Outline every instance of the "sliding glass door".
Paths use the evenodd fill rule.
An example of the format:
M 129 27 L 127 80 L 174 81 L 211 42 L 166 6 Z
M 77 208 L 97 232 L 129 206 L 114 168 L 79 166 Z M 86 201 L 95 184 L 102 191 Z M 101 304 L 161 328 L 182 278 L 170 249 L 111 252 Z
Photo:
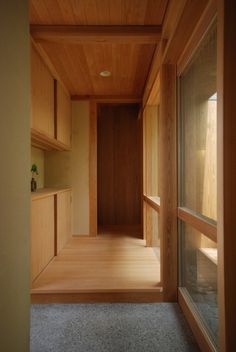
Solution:
M 216 59 L 217 55 L 216 48 L 217 42 L 216 23 L 214 22 L 210 27 L 196 49 L 179 77 L 179 205 L 178 209 L 179 227 L 180 269 L 179 268 L 181 292 L 191 309 L 201 322 L 213 343 L 217 347 L 218 333 L 217 273 L 217 237 L 216 232 L 217 222 L 217 122 Z

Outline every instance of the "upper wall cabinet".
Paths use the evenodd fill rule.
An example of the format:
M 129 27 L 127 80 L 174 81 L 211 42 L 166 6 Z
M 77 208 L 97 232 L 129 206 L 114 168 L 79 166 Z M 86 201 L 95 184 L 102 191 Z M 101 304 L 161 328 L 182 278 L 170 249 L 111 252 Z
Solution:
M 35 49 L 31 46 L 31 127 L 39 132 L 40 132 L 51 138 L 55 138 L 54 108 L 54 80 L 47 68 L 38 54 Z
M 61 143 L 68 147 L 70 147 L 71 143 L 71 102 L 70 97 L 59 82 L 57 82 L 56 94 L 57 98 L 57 121 L 56 125 L 57 135 L 57 140 Z
M 40 56 L 34 46 L 32 44 L 31 51 L 31 142 L 33 146 L 46 150 L 69 150 L 71 147 L 71 102 L 69 94 L 65 90 L 59 82 L 55 80 Z

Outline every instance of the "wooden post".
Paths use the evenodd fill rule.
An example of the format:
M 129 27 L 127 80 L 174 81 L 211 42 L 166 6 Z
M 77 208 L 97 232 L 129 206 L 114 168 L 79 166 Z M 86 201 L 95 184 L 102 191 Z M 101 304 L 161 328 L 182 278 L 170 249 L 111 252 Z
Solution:
M 219 320 L 220 324 L 219 331 L 220 336 L 219 343 L 219 349 L 221 352 L 226 351 L 232 351 L 236 350 L 236 336 L 235 332 L 236 320 L 236 276 L 235 272 L 236 252 L 236 223 L 235 219 L 236 199 L 236 117 L 235 91 L 236 71 L 236 43 L 235 39 L 236 27 L 236 4 L 235 0 L 218 0 L 218 13 L 217 17 L 218 21 L 218 58 L 217 76 L 218 84 L 217 88 L 218 100 L 218 183 L 217 189 L 218 195 L 218 222 L 217 231 L 219 259 L 218 258 L 219 283 L 218 287 L 219 293 Z
M 90 227 L 89 236 L 97 236 L 97 105 L 95 101 L 90 101 L 90 112 L 89 147 L 89 210 L 89 229 Z
M 176 139 L 176 66 L 165 64 L 161 66 L 160 77 L 160 119 L 159 124 L 160 132 L 160 176 L 159 180 L 161 207 L 160 214 L 160 228 L 161 250 L 161 276 L 163 284 L 163 293 L 165 301 L 177 301 L 177 218 L 176 214 L 177 202 L 177 162 Z

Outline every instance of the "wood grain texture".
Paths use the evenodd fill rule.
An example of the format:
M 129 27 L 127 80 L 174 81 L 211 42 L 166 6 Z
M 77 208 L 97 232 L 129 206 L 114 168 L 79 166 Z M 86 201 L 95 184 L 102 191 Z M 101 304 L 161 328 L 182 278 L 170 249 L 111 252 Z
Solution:
M 50 262 L 54 255 L 54 238 L 55 234 L 54 219 L 54 196 L 50 196 L 42 199 L 33 200 L 31 204 L 31 281 L 35 280 L 40 273 L 47 265 Z
M 161 37 L 161 26 L 114 26 L 106 26 L 102 25 L 96 26 L 88 25 L 90 26 L 81 25 L 83 26 L 67 25 L 31 25 L 30 28 L 31 35 L 35 41 L 40 43 L 47 42 L 63 44 L 73 44 L 77 45 L 86 43 L 97 44 L 95 43 L 127 44 L 158 44 Z
M 146 203 L 159 213 L 160 213 L 160 198 L 158 197 L 152 197 L 144 195 L 143 194 L 143 198 Z
M 178 301 L 181 308 L 190 326 L 199 346 L 201 350 L 201 351 L 208 352 L 214 352 L 216 351 L 209 338 L 200 321 L 198 317 L 194 312 L 187 299 L 186 295 L 184 293 L 186 292 L 181 288 L 180 287 L 178 294 Z
M 189 39 L 201 17 L 203 12 L 207 6 L 208 1 L 204 0 L 192 1 L 187 0 L 183 10 L 181 9 L 182 12 L 175 29 L 172 32 L 168 41 L 165 48 L 163 56 L 163 63 L 176 64 Z M 191 17 L 191 21 L 189 20 Z
M 217 243 L 217 228 L 216 224 L 210 223 L 209 220 L 205 219 L 204 218 L 197 215 L 197 214 L 186 208 L 178 208 L 178 216 L 182 221 L 186 222 L 202 233 L 213 241 Z
M 81 101 L 86 100 L 84 101 L 92 100 L 96 102 L 97 103 L 121 103 L 125 104 L 134 103 L 140 103 L 142 102 L 142 98 L 131 95 L 119 95 L 115 96 L 109 95 L 72 95 L 71 98 L 71 100 L 76 101 Z
M 178 1 L 172 0 L 169 4 L 163 25 L 162 34 L 162 39 L 160 44 L 156 50 L 152 62 L 151 67 L 144 91 L 143 104 L 145 105 L 153 89 L 155 95 L 155 83 L 158 78 L 158 74 L 160 70 L 161 64 L 171 64 L 176 65 L 186 45 L 209 2 L 204 0 L 194 1 L 184 0 Z
M 54 118 L 54 80 L 47 68 L 33 46 L 31 46 L 31 123 L 31 127 L 44 134 L 48 137 L 53 138 L 55 137 Z
M 39 43 L 36 43 L 32 37 L 31 35 L 30 41 L 31 39 L 31 43 L 34 48 L 43 61 L 46 66 L 54 79 L 58 81 L 63 86 L 65 91 L 69 94 L 67 89 L 62 81 L 60 76 L 53 65 L 50 58 L 49 57 L 43 48 Z
M 140 45 L 135 43 L 131 44 L 109 44 L 105 43 L 76 45 L 63 45 L 56 43 L 45 43 L 40 45 L 50 59 L 53 66 L 60 75 L 61 78 L 71 95 L 88 95 L 92 96 L 97 95 L 105 95 L 114 96 L 129 95 L 133 97 L 140 98 L 142 94 L 144 85 L 151 61 L 153 53 L 155 49 L 155 45 L 151 44 Z M 100 71 L 107 70 L 111 71 L 111 76 L 105 78 L 100 76 Z
M 168 1 L 164 0 L 114 0 L 108 0 L 102 1 L 96 0 L 89 2 L 85 0 L 80 1 L 46 0 L 41 1 L 31 0 L 30 5 L 30 23 L 36 25 L 55 25 L 67 26 L 82 26 L 84 31 L 86 26 L 99 26 L 95 37 L 90 36 L 90 40 L 99 40 L 98 44 L 87 43 L 89 35 L 82 37 L 79 42 L 76 38 L 77 45 L 66 45 L 64 39 L 60 36 L 59 40 L 63 40 L 63 45 L 56 43 L 37 43 L 38 48 L 55 74 L 63 83 L 72 95 L 110 95 L 114 97 L 124 95 L 141 98 L 152 58 L 157 42 L 160 38 L 160 28 L 156 28 L 150 36 L 141 33 L 151 30 L 143 26 L 158 26 L 162 24 Z M 98 36 L 98 32 L 102 30 L 102 26 L 117 26 L 119 36 L 107 32 L 107 37 L 104 37 L 104 31 Z M 112 72 L 112 77 L 104 79 L 98 75 L 103 70 L 108 70 Z M 133 32 L 132 37 L 126 32 L 134 29 L 134 26 L 140 26 L 139 34 Z M 129 26 L 121 36 L 123 26 Z M 106 39 L 111 43 L 103 43 Z M 153 36 L 156 41 L 153 45 Z M 34 31 L 35 39 L 37 33 Z
M 160 108 L 160 122 L 159 126 L 160 130 L 160 181 L 159 179 L 161 204 L 160 223 L 161 247 L 161 262 L 163 286 L 165 298 L 168 301 L 175 301 L 177 298 L 177 221 L 176 217 L 177 197 L 177 165 L 176 136 L 177 132 L 176 127 L 176 69 L 175 65 L 162 65 L 160 73 L 160 99 L 161 103 Z
M 33 128 L 31 128 L 31 145 L 40 149 L 50 151 L 55 150 L 62 151 L 66 150 L 70 150 L 70 146 L 66 145 L 54 138 L 47 136 L 44 132 L 40 132 L 37 130 Z
M 217 231 L 219 254 L 218 266 L 219 270 L 218 276 L 219 286 L 219 313 L 220 329 L 219 350 L 223 352 L 228 351 L 234 351 L 236 348 L 236 336 L 235 332 L 236 320 L 236 277 L 235 273 L 236 243 L 235 231 L 236 231 L 235 213 L 236 201 L 236 160 L 235 156 L 236 146 L 236 122 L 235 118 L 236 110 L 234 88 L 234 84 L 236 77 L 236 45 L 234 37 L 236 30 L 236 24 L 235 17 L 236 5 L 235 1 L 229 0 L 228 1 L 218 0 L 217 4 L 218 14 L 218 26 L 217 30 L 218 40 L 217 74 L 218 124 L 218 182 L 217 188 L 218 196 L 218 224 Z
M 74 236 L 59 254 L 49 265 L 33 284 L 31 293 L 38 294 L 89 293 L 130 293 L 140 292 L 144 293 L 151 292 L 160 292 L 159 277 L 160 268 L 158 259 L 152 249 L 145 247 L 145 241 L 132 236 L 119 233 L 115 235 L 113 234 L 103 234 L 96 237 L 85 236 L 80 238 L 80 236 Z
M 56 126 L 57 134 L 56 132 L 57 140 L 60 142 L 64 144 L 70 149 L 71 145 L 72 122 L 71 107 L 71 102 L 70 97 L 59 82 L 57 82 L 57 87 L 56 91 L 57 95 L 56 103 L 57 101 L 56 116 L 56 122 L 57 120 Z
M 72 225 L 71 208 L 72 194 L 70 190 L 66 190 L 68 191 L 61 192 L 57 194 L 56 199 L 56 218 L 57 224 L 56 229 L 57 227 L 56 242 L 56 253 L 58 254 L 72 237 Z
M 159 196 L 159 106 L 145 106 L 143 117 L 144 121 L 145 139 L 145 145 L 144 149 L 145 155 L 145 194 L 149 196 Z
M 167 5 L 168 1 L 166 0 L 155 0 L 157 1 L 147 0 L 94 0 L 90 1 L 86 0 L 40 0 L 30 0 L 30 22 L 36 24 L 41 24 L 88 25 L 158 25 L 162 23 Z
M 161 288 L 159 289 L 157 288 L 156 292 L 103 292 L 97 293 L 99 292 L 92 293 L 88 292 L 84 293 L 77 293 L 73 294 L 71 293 L 54 294 L 50 294 L 41 293 L 43 294 L 31 293 L 31 303 L 34 304 L 39 303 L 43 304 L 50 303 L 113 303 L 144 303 L 159 302 L 163 302 L 163 293 Z
M 102 105 L 99 110 L 98 121 L 98 223 L 103 226 L 117 224 L 121 225 L 136 224 L 141 224 L 141 191 L 142 193 L 141 175 L 140 171 L 142 167 L 141 162 L 141 137 L 140 124 L 138 118 L 138 106 L 133 105 L 120 105 L 116 106 L 110 105 Z
M 90 101 L 90 116 L 89 139 L 89 232 L 90 236 L 96 236 L 98 231 L 97 228 L 98 222 L 97 205 L 98 201 L 97 188 L 97 105 L 95 101 Z
M 193 53 L 212 22 L 212 21 L 216 15 L 217 11 L 217 0 L 209 0 L 207 5 L 202 14 L 196 26 L 195 27 L 193 32 L 182 52 L 178 61 L 177 66 L 177 74 L 180 75 L 183 71 L 184 69 L 187 65 Z

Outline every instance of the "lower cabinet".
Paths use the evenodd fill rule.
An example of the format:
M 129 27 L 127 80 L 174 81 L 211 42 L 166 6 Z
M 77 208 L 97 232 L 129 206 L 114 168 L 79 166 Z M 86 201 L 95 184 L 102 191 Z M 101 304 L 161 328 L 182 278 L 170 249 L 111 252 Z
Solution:
M 31 203 L 31 282 L 35 280 L 38 276 L 53 258 L 56 255 L 60 252 L 70 238 L 71 236 L 71 189 L 61 191 L 53 192 L 50 189 L 50 192 L 44 191 L 44 195 L 42 198 L 42 192 L 37 195 L 33 195 Z
M 57 194 L 57 240 L 56 247 L 57 253 L 55 254 L 58 254 L 69 240 L 71 236 L 71 191 L 66 191 Z
M 32 201 L 31 208 L 31 281 L 33 281 L 45 267 L 50 261 L 54 256 L 55 250 L 54 246 L 55 240 L 55 224 L 54 195 L 43 198 L 37 199 Z

